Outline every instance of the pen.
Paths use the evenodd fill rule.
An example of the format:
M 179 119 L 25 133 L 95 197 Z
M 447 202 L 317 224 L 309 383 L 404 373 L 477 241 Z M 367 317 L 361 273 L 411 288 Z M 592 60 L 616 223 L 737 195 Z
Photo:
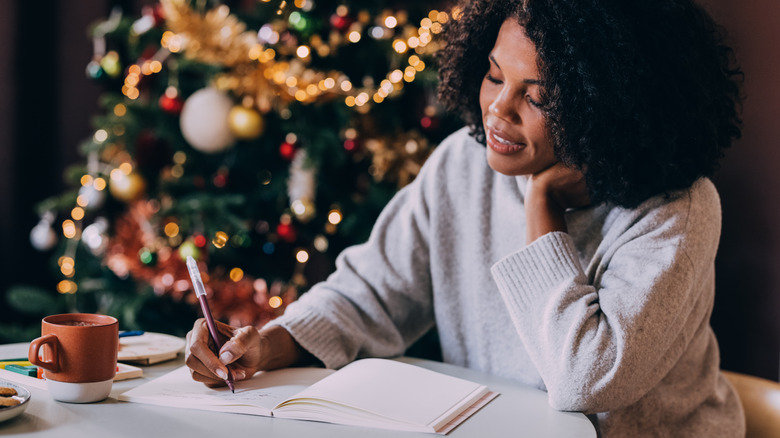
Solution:
M 218 353 L 222 346 L 222 344 L 219 339 L 218 332 L 207 301 L 205 288 L 203 284 L 201 274 L 196 262 L 192 256 L 187 256 L 186 263 L 196 295 L 200 303 L 202 311 L 206 320 L 209 331 L 214 342 Z M 225 381 L 228 387 L 234 392 L 233 375 L 228 366 L 227 369 L 228 375 Z
M 139 330 L 132 330 L 130 331 L 125 331 L 118 334 L 119 338 L 126 337 L 130 337 L 143 335 L 146 332 Z

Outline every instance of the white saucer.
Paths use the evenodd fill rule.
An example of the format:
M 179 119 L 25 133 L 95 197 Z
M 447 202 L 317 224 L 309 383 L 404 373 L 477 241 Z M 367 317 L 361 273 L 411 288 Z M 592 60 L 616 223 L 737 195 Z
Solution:
M 4 380 L 0 380 L 0 386 L 5 387 L 12 387 L 17 391 L 17 395 L 12 397 L 22 402 L 18 405 L 4 408 L 0 406 L 0 422 L 13 418 L 23 413 L 26 409 L 29 403 L 31 396 L 30 392 L 25 388 L 17 384 L 9 382 Z

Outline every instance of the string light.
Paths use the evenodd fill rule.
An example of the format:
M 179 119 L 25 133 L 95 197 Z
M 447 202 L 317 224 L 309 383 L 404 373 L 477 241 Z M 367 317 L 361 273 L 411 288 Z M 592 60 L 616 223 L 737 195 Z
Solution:
M 83 219 L 85 215 L 85 210 L 81 207 L 76 207 L 71 210 L 71 216 L 74 220 L 79 221 Z
M 222 248 L 225 246 L 229 239 L 227 233 L 226 233 L 222 231 L 218 231 L 215 234 L 214 240 L 213 238 L 212 243 L 216 248 Z
M 75 223 L 71 220 L 65 220 L 62 224 L 63 234 L 66 238 L 70 239 L 75 237 L 76 235 L 76 227 Z
M 101 177 L 95 178 L 95 179 L 93 183 L 93 187 L 97 190 L 100 191 L 104 190 L 107 186 L 107 183 L 105 179 Z
M 164 229 L 164 233 L 169 237 L 174 237 L 179 234 L 179 227 L 176 223 L 172 222 L 170 222 L 165 225 Z
M 336 209 L 332 209 L 328 214 L 328 222 L 331 224 L 336 225 L 340 223 L 342 219 L 342 215 L 340 211 Z
M 78 206 L 83 207 L 87 207 L 89 204 L 89 200 L 87 196 L 83 195 L 78 195 L 77 198 L 76 202 Z
M 98 129 L 95 133 L 93 137 L 94 141 L 99 144 L 102 143 L 107 140 L 108 136 L 108 132 L 103 129 Z
M 298 47 L 296 51 L 296 55 L 300 58 L 305 58 L 309 57 L 311 51 L 309 47 L 305 45 L 302 45 Z
M 315 249 L 321 253 L 325 253 L 328 249 L 329 245 L 328 239 L 324 236 L 323 235 L 319 235 L 315 237 L 314 241 L 314 245 Z
M 244 277 L 244 273 L 242 269 L 236 267 L 232 269 L 231 270 L 229 274 L 230 279 L 234 282 L 239 282 Z
M 62 280 L 57 284 L 57 289 L 60 294 L 73 294 L 78 290 L 76 283 L 70 280 Z
M 72 277 L 75 273 L 75 262 L 73 258 L 68 256 L 63 256 L 58 259 L 58 264 L 60 268 L 62 274 L 67 277 Z
M 174 153 L 173 158 L 174 163 L 181 165 L 183 165 L 187 160 L 187 154 L 181 151 L 178 151 Z
M 174 283 L 175 279 L 173 275 L 169 273 L 166 273 L 162 275 L 161 279 L 160 279 L 162 284 L 167 287 L 171 287 Z
M 278 296 L 274 296 L 270 297 L 268 302 L 269 306 L 275 309 L 280 307 L 282 306 L 283 302 L 282 298 Z

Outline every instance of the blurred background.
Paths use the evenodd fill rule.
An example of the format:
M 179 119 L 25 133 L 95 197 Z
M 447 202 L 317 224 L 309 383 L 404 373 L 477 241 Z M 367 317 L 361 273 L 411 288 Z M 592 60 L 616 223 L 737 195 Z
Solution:
M 5 2 L 0 21 L 0 179 L 0 342 L 28 341 L 38 333 L 40 315 L 76 307 L 116 313 L 127 327 L 183 334 L 197 313 L 184 282 L 183 256 L 195 255 L 224 297 L 215 307 L 221 319 L 236 323 L 263 323 L 330 270 L 334 256 L 345 246 L 365 238 L 375 216 L 393 192 L 411 180 L 431 149 L 459 124 L 438 109 L 430 54 L 436 49 L 436 26 L 446 19 L 447 2 L 376 2 L 324 1 L 266 2 L 251 0 L 227 2 L 229 10 L 204 2 L 152 1 L 83 0 L 78 2 Z M 772 224 L 780 213 L 775 197 L 779 192 L 780 126 L 775 120 L 780 111 L 780 4 L 775 0 L 700 0 L 726 29 L 745 74 L 744 135 L 728 153 L 715 179 L 723 204 L 723 230 L 717 264 L 717 291 L 712 323 L 720 342 L 723 368 L 778 380 L 780 364 L 780 232 Z M 257 52 L 251 62 L 234 57 L 247 31 L 256 39 L 259 33 L 273 53 Z M 196 41 L 201 54 L 191 58 L 163 36 L 165 18 L 190 45 Z M 435 336 L 422 341 L 419 354 L 434 356 Z M 127 83 L 131 66 L 138 67 L 137 82 Z M 340 89 L 338 99 L 326 99 L 328 87 Z M 68 232 L 84 244 L 69 245 Z M 109 240 L 108 229 L 122 231 Z M 261 255 L 253 264 L 245 254 Z M 164 230 L 160 238 L 148 230 Z M 144 200 L 152 192 L 155 202 Z

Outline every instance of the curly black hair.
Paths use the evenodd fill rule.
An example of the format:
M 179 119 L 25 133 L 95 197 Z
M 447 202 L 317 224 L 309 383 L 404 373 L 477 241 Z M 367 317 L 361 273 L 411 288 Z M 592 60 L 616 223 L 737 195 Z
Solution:
M 741 135 L 741 86 L 743 74 L 736 64 L 733 51 L 725 42 L 725 33 L 708 14 L 691 0 L 469 0 L 458 6 L 460 13 L 445 26 L 446 45 L 439 53 L 439 97 L 445 108 L 460 115 L 478 141 L 485 143 L 479 100 L 480 85 L 489 67 L 488 56 L 494 45 L 501 24 L 507 19 L 517 19 L 537 49 L 537 62 L 543 86 L 542 101 L 557 158 L 584 171 L 592 202 L 607 202 L 631 209 L 652 196 L 688 187 L 699 177 L 713 175 L 726 148 Z

